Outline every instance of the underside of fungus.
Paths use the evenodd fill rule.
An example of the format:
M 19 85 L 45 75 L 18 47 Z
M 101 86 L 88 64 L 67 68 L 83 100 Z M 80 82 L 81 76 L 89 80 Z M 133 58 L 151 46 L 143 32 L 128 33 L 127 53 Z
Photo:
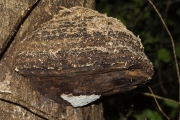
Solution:
M 145 55 L 143 46 L 139 37 L 137 37 L 124 26 L 121 21 L 111 17 L 107 17 L 105 14 L 101 14 L 96 11 L 87 8 L 79 7 L 72 7 L 74 8 L 60 10 L 58 14 L 54 16 L 51 20 L 43 24 L 36 30 L 31 33 L 19 43 L 21 47 L 15 58 L 15 70 L 20 74 L 30 79 L 31 85 L 43 95 L 47 95 L 52 99 L 58 102 L 64 103 L 66 105 L 71 105 L 75 107 L 83 106 L 97 99 L 101 96 L 116 94 L 116 93 L 129 91 L 135 88 L 139 85 L 143 84 L 150 80 L 153 73 L 153 65 Z M 79 103 L 74 103 L 74 101 L 79 101 Z

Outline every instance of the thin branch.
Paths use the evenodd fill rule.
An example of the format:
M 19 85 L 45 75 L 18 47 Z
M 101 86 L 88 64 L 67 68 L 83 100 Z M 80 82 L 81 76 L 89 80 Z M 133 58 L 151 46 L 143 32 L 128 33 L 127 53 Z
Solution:
M 168 34 L 169 34 L 172 45 L 174 58 L 176 67 L 177 75 L 179 82 L 179 103 L 180 101 L 180 75 L 179 68 L 177 60 L 176 52 L 175 47 L 174 40 L 170 32 L 163 19 L 161 15 L 155 6 L 152 2 L 153 1 L 149 0 L 150 3 L 153 7 L 160 18 Z M 180 120 L 180 110 L 179 112 L 179 120 Z
M 149 86 L 148 87 L 150 91 L 153 95 L 155 101 L 158 107 L 158 108 L 165 117 L 169 120 L 171 120 L 169 118 L 163 111 L 159 105 L 159 104 L 153 92 Z
M 158 99 L 167 101 L 172 102 L 176 104 L 180 105 L 180 103 L 177 101 L 163 97 L 156 95 L 154 95 L 150 93 L 136 92 L 134 93 L 142 94 L 146 96 L 154 97 L 154 96 Z

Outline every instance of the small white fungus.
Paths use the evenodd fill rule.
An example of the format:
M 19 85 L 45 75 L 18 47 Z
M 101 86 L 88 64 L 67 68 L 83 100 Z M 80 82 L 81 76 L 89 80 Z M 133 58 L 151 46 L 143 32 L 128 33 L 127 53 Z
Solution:
M 73 107 L 80 107 L 88 104 L 100 98 L 101 95 L 96 95 L 94 94 L 90 95 L 86 95 L 74 96 L 71 94 L 61 94 L 61 97 L 65 100 L 69 102 Z
M 20 70 L 17 68 L 15 68 L 15 71 L 18 72 Z

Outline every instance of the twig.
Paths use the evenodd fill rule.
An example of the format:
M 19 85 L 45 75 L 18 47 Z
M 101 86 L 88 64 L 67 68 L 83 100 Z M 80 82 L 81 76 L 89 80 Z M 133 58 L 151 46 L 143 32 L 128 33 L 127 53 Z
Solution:
M 174 58 L 176 67 L 177 75 L 179 82 L 179 103 L 180 101 L 180 75 L 179 68 L 177 60 L 176 52 L 173 38 L 170 32 L 163 19 L 161 15 L 155 6 L 152 2 L 153 1 L 149 0 L 150 3 L 153 7 L 160 18 L 164 26 L 170 37 L 170 38 L 172 45 Z M 180 110 L 179 112 L 179 120 L 180 120 Z
M 146 96 L 154 97 L 154 96 L 158 99 L 167 101 L 172 102 L 176 104 L 180 105 L 180 103 L 177 101 L 170 99 L 159 96 L 158 95 L 154 95 L 150 93 L 136 92 L 134 93 L 142 94 Z
M 158 108 L 165 117 L 169 120 L 171 120 L 169 118 L 163 111 L 159 105 L 159 104 L 153 92 L 149 86 L 148 87 L 150 91 L 153 95 L 155 101 L 158 107 Z

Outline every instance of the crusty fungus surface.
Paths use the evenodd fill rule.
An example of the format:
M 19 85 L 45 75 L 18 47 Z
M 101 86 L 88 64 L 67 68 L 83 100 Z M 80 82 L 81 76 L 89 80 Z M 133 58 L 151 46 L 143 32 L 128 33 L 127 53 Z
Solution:
M 58 14 L 54 16 L 51 20 L 42 24 L 39 28 L 32 32 L 19 43 L 21 47 L 18 52 L 15 58 L 15 70 L 20 74 L 30 79 L 31 85 L 43 95 L 46 95 L 57 102 L 59 102 L 76 107 L 83 106 L 96 100 L 101 96 L 116 94 L 116 93 L 129 91 L 144 83 L 148 82 L 153 74 L 153 65 L 144 53 L 144 48 L 139 37 L 137 37 L 123 25 L 121 21 L 111 17 L 107 17 L 105 14 L 101 14 L 96 11 L 87 8 L 79 7 L 71 7 L 73 8 L 60 10 Z M 79 103 L 73 102 L 75 101 L 80 101 Z

